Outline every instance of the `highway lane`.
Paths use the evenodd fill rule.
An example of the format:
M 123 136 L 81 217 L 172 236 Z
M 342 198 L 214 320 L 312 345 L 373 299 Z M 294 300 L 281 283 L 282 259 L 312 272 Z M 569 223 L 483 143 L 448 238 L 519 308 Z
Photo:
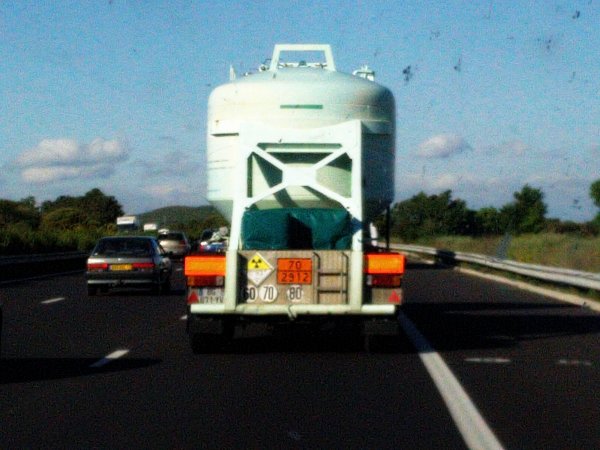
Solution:
M 71 276 L 3 287 L 0 292 L 5 304 L 5 329 L 0 394 L 2 401 L 0 441 L 1 448 L 118 447 L 133 445 L 160 448 L 232 447 L 271 448 L 275 447 L 426 448 L 464 448 L 464 443 L 439 394 L 410 342 L 403 335 L 394 352 L 366 353 L 357 339 L 307 335 L 272 336 L 259 326 L 246 329 L 224 353 L 195 356 L 189 350 L 181 316 L 186 312 L 181 291 L 164 297 L 135 292 L 121 292 L 87 299 L 83 276 Z M 593 448 L 600 440 L 596 388 L 600 379 L 600 322 L 596 314 L 454 272 L 413 265 L 407 277 L 405 312 L 440 353 L 506 448 Z M 129 351 L 122 357 L 99 367 L 90 367 L 118 349 Z
M 588 309 L 552 300 L 500 284 L 446 270 L 423 268 L 412 273 L 407 282 L 407 296 L 410 300 L 404 310 L 442 356 L 507 448 L 571 448 L 600 448 L 600 393 L 600 315 Z
M 120 447 L 131 445 L 157 447 L 222 447 L 334 446 L 390 448 L 413 443 L 415 428 L 423 434 L 415 446 L 423 448 L 446 445 L 463 448 L 462 441 L 414 351 L 407 345 L 397 354 L 370 355 L 363 352 L 360 340 L 329 340 L 305 334 L 274 338 L 260 327 L 248 328 L 226 353 L 196 357 L 190 353 L 184 331 L 182 295 L 159 297 L 129 293 L 103 295 L 87 300 L 82 277 L 65 277 L 2 290 L 7 302 L 7 322 L 1 392 L 6 407 L 0 413 L 3 424 L 0 447 Z M 129 354 L 98 369 L 89 367 L 113 350 L 128 348 Z M 40 301 L 62 297 L 66 300 L 45 304 Z

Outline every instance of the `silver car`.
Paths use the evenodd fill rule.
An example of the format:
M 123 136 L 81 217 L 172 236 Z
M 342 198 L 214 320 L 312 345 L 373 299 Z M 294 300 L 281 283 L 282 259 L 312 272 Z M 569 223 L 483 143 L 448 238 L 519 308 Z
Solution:
M 169 291 L 172 271 L 172 263 L 167 253 L 158 243 L 155 238 L 144 236 L 136 237 L 122 236 L 120 237 L 104 237 L 99 240 L 88 259 L 86 276 L 89 295 L 95 295 L 99 289 L 103 291 L 116 287 L 148 287 L 157 293 L 165 293 Z
M 191 246 L 184 232 L 176 231 L 159 231 L 157 239 L 162 247 L 172 256 L 178 258 L 182 258 L 190 252 Z

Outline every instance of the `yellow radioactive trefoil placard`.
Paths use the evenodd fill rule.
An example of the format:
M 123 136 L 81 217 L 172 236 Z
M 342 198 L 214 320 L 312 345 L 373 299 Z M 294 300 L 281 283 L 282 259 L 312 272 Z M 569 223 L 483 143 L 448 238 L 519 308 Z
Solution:
M 259 286 L 273 272 L 274 268 L 261 254 L 257 252 L 248 260 L 247 271 L 248 276 L 248 280 L 252 282 L 255 286 Z

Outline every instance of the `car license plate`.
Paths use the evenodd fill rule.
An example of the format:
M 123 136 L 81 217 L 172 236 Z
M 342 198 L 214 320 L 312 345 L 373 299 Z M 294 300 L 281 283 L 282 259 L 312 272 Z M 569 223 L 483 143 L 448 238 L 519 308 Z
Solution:
M 223 304 L 223 297 L 224 289 L 220 288 L 201 288 L 199 295 L 199 303 L 204 304 Z
M 114 264 L 110 266 L 110 270 L 113 271 L 131 271 L 132 269 L 132 265 L 130 264 Z
M 279 258 L 277 262 L 277 282 L 280 284 L 312 284 L 312 258 Z

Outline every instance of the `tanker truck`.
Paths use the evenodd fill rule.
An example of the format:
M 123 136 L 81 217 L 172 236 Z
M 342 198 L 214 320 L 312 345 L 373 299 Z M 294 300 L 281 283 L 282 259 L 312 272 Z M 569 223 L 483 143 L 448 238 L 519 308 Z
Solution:
M 319 325 L 326 323 L 349 325 L 366 337 L 399 333 L 397 317 L 402 300 L 402 282 L 405 266 L 404 256 L 385 248 L 372 247 L 369 232 L 371 221 L 388 209 L 393 199 L 395 154 L 395 102 L 391 91 L 375 82 L 373 72 L 366 66 L 350 75 L 336 70 L 330 45 L 276 45 L 269 66 L 262 64 L 257 72 L 239 78 L 232 71 L 229 82 L 214 89 L 209 96 L 207 115 L 207 198 L 230 223 L 229 235 L 215 251 L 200 252 L 187 256 L 184 261 L 187 304 L 187 330 L 192 350 L 197 353 L 218 348 L 231 339 L 238 326 L 259 322 L 290 326 L 295 322 Z

